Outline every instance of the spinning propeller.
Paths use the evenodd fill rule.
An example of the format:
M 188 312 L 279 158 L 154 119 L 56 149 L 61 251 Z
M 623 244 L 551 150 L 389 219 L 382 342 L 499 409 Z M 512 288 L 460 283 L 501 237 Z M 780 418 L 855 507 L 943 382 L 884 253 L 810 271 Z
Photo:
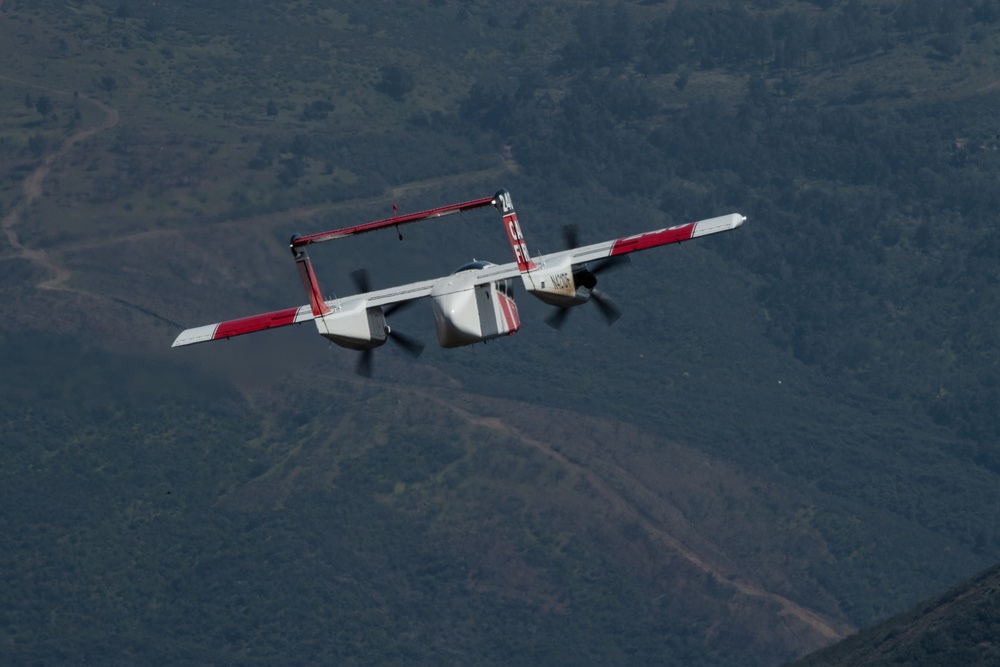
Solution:
M 591 301 L 597 306 L 609 326 L 613 324 L 621 317 L 622 313 L 613 300 L 604 292 L 596 289 L 597 275 L 603 272 L 630 264 L 630 259 L 626 254 L 605 258 L 589 266 L 585 264 L 574 271 L 574 279 L 578 287 L 578 295 L 582 289 L 589 296 L 586 300 Z M 563 229 L 563 235 L 566 248 L 571 250 L 579 247 L 577 229 L 576 225 L 565 225 Z M 554 328 L 559 329 L 564 325 L 571 307 L 561 307 L 545 321 Z
M 396 331 L 386 325 L 386 337 L 416 359 L 420 356 L 425 346 L 422 342 L 402 333 Z M 355 370 L 357 374 L 366 377 L 372 377 L 372 369 L 373 347 L 363 350 Z M 367 269 L 358 269 L 350 274 L 353 281 L 359 292 L 366 293 L 372 291 L 369 275 Z M 395 303 L 383 308 L 383 315 L 387 318 L 392 314 L 415 303 L 411 300 Z

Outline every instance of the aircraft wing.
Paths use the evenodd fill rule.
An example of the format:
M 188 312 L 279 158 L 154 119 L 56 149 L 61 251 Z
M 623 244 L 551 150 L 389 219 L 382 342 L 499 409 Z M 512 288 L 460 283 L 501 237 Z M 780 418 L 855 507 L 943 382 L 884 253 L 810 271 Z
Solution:
M 305 305 L 242 318 L 188 329 L 180 333 L 171 346 L 176 347 L 211 341 L 284 326 L 300 322 L 311 321 L 315 318 L 309 305 Z
M 285 309 L 188 329 L 180 333 L 171 347 L 177 347 L 223 339 L 303 322 L 313 321 L 317 316 L 310 305 Z M 439 279 L 422 281 L 326 301 L 324 302 L 329 310 L 334 312 L 362 301 L 367 301 L 367 307 L 385 306 L 400 302 L 427 297 Z M 516 265 L 512 264 L 514 271 L 516 276 Z
M 441 278 L 426 280 L 350 296 L 337 300 L 326 302 L 331 308 L 347 306 L 361 300 L 366 300 L 369 307 L 386 306 L 405 301 L 413 300 L 429 296 L 434 285 L 439 282 Z
M 539 269 L 548 264 L 569 258 L 572 265 L 631 253 L 659 246 L 678 243 L 713 234 L 734 230 L 744 223 L 745 217 L 736 213 L 726 215 L 612 240 L 531 258 Z
M 568 258 L 571 263 L 578 264 L 614 256 L 623 255 L 658 246 L 679 243 L 704 236 L 732 230 L 741 226 L 745 220 L 744 216 L 735 213 L 612 240 L 532 258 L 537 268 Z M 442 277 L 360 294 L 326 302 L 331 309 L 348 306 L 365 299 L 368 306 L 386 306 L 400 302 L 429 296 L 434 286 L 448 277 Z M 518 277 L 522 272 L 517 261 L 504 264 L 493 265 L 477 270 L 473 284 L 480 285 L 495 281 Z

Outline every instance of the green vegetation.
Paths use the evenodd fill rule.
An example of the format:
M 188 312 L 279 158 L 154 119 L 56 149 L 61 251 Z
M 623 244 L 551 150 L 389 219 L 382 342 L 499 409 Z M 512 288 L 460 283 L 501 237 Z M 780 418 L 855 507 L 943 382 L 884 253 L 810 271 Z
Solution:
M 0 210 L 7 233 L 0 236 L 3 542 L 0 546 L 7 596 L 0 651 L 10 661 L 131 663 L 156 654 L 178 662 L 398 662 L 775 664 L 829 640 L 787 619 L 777 598 L 747 593 L 741 582 L 819 612 L 839 627 L 874 624 L 1000 559 L 996 241 L 1000 2 L 893 0 L 624 3 L 413 1 L 390 9 L 375 2 L 170 2 L 6 0 L 0 8 L 0 59 Z M 606 282 L 627 316 L 609 331 L 583 308 L 558 336 L 545 329 L 541 307 L 521 299 L 524 328 L 515 339 L 472 350 L 428 351 L 417 365 L 379 349 L 376 381 L 362 385 L 349 374 L 355 357 L 337 350 L 330 363 L 317 339 L 288 331 L 161 359 L 177 328 L 299 303 L 301 296 L 284 245 L 290 233 L 331 227 L 490 193 L 501 186 L 512 190 L 533 252 L 557 249 L 561 224 L 577 222 L 582 239 L 597 240 L 735 210 L 750 216 L 739 233 L 642 256 Z M 315 251 L 323 288 L 344 289 L 346 272 L 368 262 L 379 285 L 445 273 L 472 255 L 503 261 L 508 251 L 493 215 L 407 230 L 405 244 L 387 236 Z M 54 157 L 34 204 L 22 212 L 25 178 Z M 683 557 L 668 534 L 719 568 L 712 574 Z M 405 314 L 399 327 L 431 336 L 428 319 Z M 38 289 L 55 267 L 68 271 L 52 289 Z M 63 142 L 104 123 L 109 127 L 71 146 Z M 64 338 L 14 333 L 56 329 Z
M 573 529 L 592 512 L 604 511 L 602 502 L 578 491 L 584 481 L 512 439 L 445 418 L 374 421 L 379 413 L 410 417 L 426 412 L 427 402 L 404 394 L 358 397 L 351 383 L 285 389 L 264 420 L 222 383 L 194 372 L 88 349 L 74 351 L 66 338 L 8 335 L 0 346 L 8 370 L 0 387 L 7 436 L 0 461 L 4 547 L 1 554 L 5 596 L 0 651 L 10 663 L 76 661 L 127 664 L 149 662 L 272 664 L 276 661 L 439 664 L 446 662 L 577 664 L 582 661 L 727 661 L 730 647 L 703 647 L 697 639 L 667 629 L 705 634 L 723 602 L 696 590 L 663 596 L 662 584 L 650 591 L 620 557 L 611 559 L 602 544 L 621 538 L 613 524 L 601 527 L 599 535 Z M 345 406 L 307 419 L 288 407 L 309 397 Z M 41 371 L 32 382 L 13 382 Z

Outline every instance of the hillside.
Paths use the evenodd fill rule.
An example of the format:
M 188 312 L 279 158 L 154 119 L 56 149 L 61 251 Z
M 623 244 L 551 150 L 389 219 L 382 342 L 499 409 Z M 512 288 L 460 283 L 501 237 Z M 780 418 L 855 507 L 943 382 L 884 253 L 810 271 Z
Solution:
M 1000 626 L 1000 568 L 995 567 L 908 612 L 794 663 L 802 667 L 829 667 L 842 666 L 873 667 L 879 665 L 917 666 L 930 664 L 976 666 L 996 665 L 1000 660 L 1000 648 L 996 644 Z
M 899 612 L 1000 560 L 997 376 L 996 109 L 1000 11 L 992 0 L 967 0 L 942 7 L 922 1 L 593 3 L 323 2 L 5 1 L 0 5 L 0 221 L 1 560 L 6 594 L 0 653 L 7 664 L 84 661 L 123 665 L 162 655 L 177 663 L 480 663 L 780 664 Z M 626 314 L 610 329 L 586 306 L 558 333 L 545 326 L 546 307 L 518 293 L 524 328 L 512 339 L 449 352 L 430 346 L 418 362 L 380 348 L 372 381 L 353 376 L 354 353 L 328 346 L 305 326 L 181 351 L 168 348 L 181 328 L 299 304 L 304 300 L 287 251 L 287 237 L 491 194 L 501 186 L 511 190 L 532 252 L 560 249 L 563 224 L 576 223 L 583 240 L 605 239 L 735 210 L 750 218 L 737 233 L 645 253 L 601 284 Z M 329 294 L 349 289 L 348 272 L 367 265 L 377 287 L 445 274 L 473 257 L 504 261 L 510 253 L 495 213 L 483 211 L 358 239 L 312 252 L 320 283 Z M 431 342 L 431 316 L 417 307 L 392 325 Z
M 765 580 L 732 551 L 746 550 L 771 511 L 791 516 L 804 502 L 692 449 L 619 423 L 486 397 L 445 384 L 366 383 L 339 369 L 316 369 L 241 398 L 223 383 L 190 369 L 181 370 L 89 349 L 69 351 L 66 339 L 8 336 L 0 349 L 14 378 L 35 374 L 36 382 L 1 382 L 5 437 L 3 493 L 5 595 L 3 653 L 12 663 L 74 659 L 114 665 L 162 659 L 199 664 L 222 662 L 265 664 L 288 658 L 325 662 L 540 662 L 568 665 L 582 660 L 729 664 L 746 659 L 772 664 L 847 633 L 846 624 L 800 602 L 794 575 Z M 718 520 L 717 509 L 739 506 L 743 525 L 718 542 L 704 527 Z M 790 538 L 811 552 L 822 548 L 818 534 L 767 537 L 768 552 L 783 550 Z

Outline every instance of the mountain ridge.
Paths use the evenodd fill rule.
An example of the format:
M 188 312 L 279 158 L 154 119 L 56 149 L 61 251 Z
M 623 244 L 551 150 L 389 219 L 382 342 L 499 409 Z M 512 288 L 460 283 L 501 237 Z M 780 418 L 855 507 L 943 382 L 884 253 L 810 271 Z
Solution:
M 1000 606 L 1000 564 L 983 572 L 937 597 L 920 604 L 916 608 L 856 634 L 835 645 L 790 664 L 803 667 L 833 667 L 837 665 L 854 665 L 868 667 L 883 665 L 959 664 L 968 665 L 993 665 L 1000 659 L 1000 648 L 997 644 L 997 610 Z

